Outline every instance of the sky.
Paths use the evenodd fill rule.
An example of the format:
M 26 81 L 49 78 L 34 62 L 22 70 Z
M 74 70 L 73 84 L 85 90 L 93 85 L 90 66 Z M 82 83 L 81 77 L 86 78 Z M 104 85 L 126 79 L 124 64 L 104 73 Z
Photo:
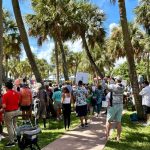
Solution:
M 110 0 L 90 0 L 91 2 L 92 3 L 96 5 L 101 9 L 103 10 L 106 15 L 106 20 L 104 23 L 104 27 L 107 33 L 107 35 L 109 35 L 111 28 L 112 28 L 118 24 L 119 24 L 119 9 L 117 3 L 114 5 L 110 3 Z M 45 58 L 50 64 L 50 55 L 54 47 L 54 44 L 52 40 L 50 38 L 48 41 L 44 42 L 42 46 L 41 47 L 37 46 L 37 40 L 34 38 L 29 37 L 29 40 L 32 51 L 34 53 L 39 57 L 37 58 Z M 138 5 L 138 0 L 126 0 L 126 4 L 127 14 L 128 21 L 133 21 L 134 17 L 134 11 L 133 13 L 134 8 Z M 25 15 L 33 12 L 31 6 L 30 0 L 19 0 L 20 2 L 21 11 L 23 16 Z M 71 50 L 76 51 L 81 51 L 82 49 L 82 45 L 81 40 L 71 43 L 70 41 L 66 42 L 66 43 Z M 4 0 L 3 3 L 3 7 L 11 12 L 12 16 L 13 15 L 13 11 L 12 7 L 11 0 Z M 121 59 L 117 61 L 116 65 L 118 65 L 124 61 L 124 60 Z M 26 58 L 26 55 L 23 51 L 22 57 L 23 59 Z

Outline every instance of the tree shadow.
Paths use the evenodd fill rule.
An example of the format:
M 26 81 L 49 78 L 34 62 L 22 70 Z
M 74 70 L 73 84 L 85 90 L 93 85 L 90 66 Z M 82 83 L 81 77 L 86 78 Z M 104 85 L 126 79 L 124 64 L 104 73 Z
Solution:
M 56 140 L 47 147 L 42 150 L 49 150 L 47 149 L 55 150 L 60 149 L 60 145 L 61 146 L 61 150 L 78 150 L 76 149 L 89 150 L 95 148 L 101 149 L 102 146 L 103 148 L 106 142 L 106 138 L 104 133 L 105 125 L 105 121 L 104 117 L 100 118 L 92 118 L 92 121 L 90 125 L 89 123 L 89 127 L 83 129 L 78 127 L 72 131 L 66 132 L 61 138 Z
M 128 113 L 126 114 L 124 114 L 122 122 L 123 126 L 123 130 L 122 137 L 121 141 L 118 143 L 117 141 L 111 140 L 107 142 L 105 149 L 123 150 L 146 150 L 150 149 L 150 142 L 149 144 L 150 138 L 150 133 L 149 135 L 150 128 L 148 127 L 146 128 L 139 124 L 136 124 L 130 121 L 130 114 Z

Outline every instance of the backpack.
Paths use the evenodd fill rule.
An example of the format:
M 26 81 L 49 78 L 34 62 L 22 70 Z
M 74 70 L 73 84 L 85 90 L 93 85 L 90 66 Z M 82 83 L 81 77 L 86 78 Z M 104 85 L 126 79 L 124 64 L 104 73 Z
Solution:
M 136 121 L 134 122 L 138 121 L 138 117 L 136 113 L 134 113 L 130 115 L 130 119 L 132 122 Z

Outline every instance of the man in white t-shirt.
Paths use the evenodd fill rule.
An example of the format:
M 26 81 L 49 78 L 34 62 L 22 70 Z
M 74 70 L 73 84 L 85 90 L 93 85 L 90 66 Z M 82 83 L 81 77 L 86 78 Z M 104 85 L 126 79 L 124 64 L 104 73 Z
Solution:
M 146 122 L 147 120 L 147 125 L 150 125 L 150 89 L 149 82 L 148 81 L 144 81 L 142 85 L 143 87 L 144 88 L 140 91 L 139 95 L 143 96 L 142 97 L 142 104 L 145 117 Z

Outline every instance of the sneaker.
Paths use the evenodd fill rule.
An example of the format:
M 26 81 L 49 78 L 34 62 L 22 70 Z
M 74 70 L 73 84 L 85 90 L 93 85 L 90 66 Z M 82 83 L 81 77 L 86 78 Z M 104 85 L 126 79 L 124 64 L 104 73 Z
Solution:
M 88 123 L 85 123 L 85 127 L 88 127 L 89 126 Z
M 14 147 L 15 145 L 15 143 L 8 143 L 4 146 L 7 147 Z

